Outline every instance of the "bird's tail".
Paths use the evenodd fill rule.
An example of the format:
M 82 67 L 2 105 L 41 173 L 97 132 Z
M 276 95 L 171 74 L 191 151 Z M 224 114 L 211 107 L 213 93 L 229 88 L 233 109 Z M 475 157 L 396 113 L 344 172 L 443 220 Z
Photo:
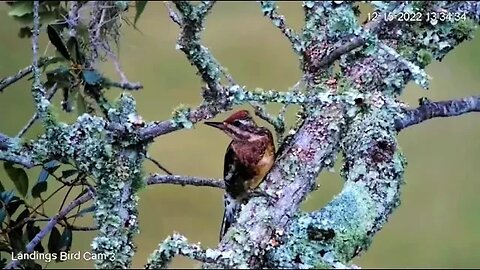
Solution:
M 236 220 L 237 216 L 241 209 L 241 204 L 226 193 L 225 192 L 224 199 L 224 213 L 221 228 L 219 237 L 219 241 L 222 241 L 221 240 L 227 231 Z

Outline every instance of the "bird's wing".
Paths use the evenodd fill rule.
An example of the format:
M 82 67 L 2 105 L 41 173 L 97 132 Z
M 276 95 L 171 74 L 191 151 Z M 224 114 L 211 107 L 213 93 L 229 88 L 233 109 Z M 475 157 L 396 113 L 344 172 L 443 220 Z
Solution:
M 223 174 L 226 191 L 224 195 L 224 213 L 220 233 L 220 242 L 226 232 L 229 228 L 235 221 L 237 215 L 241 208 L 241 203 L 234 199 L 236 192 L 238 183 L 242 183 L 237 179 L 241 176 L 238 169 L 239 164 L 236 158 L 235 151 L 234 153 L 232 146 L 231 142 L 227 148 L 226 153 L 224 159 L 224 170 Z
M 220 231 L 219 240 L 220 242 L 223 237 L 227 231 L 236 220 L 237 216 L 241 209 L 241 204 L 230 196 L 227 192 L 224 195 L 224 212 Z

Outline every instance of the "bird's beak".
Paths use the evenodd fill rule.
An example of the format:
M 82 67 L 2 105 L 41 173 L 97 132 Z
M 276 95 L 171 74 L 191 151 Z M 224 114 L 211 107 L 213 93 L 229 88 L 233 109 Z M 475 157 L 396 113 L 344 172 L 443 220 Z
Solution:
M 212 127 L 222 130 L 224 129 L 224 125 L 223 122 L 204 122 L 204 124 L 205 124 Z

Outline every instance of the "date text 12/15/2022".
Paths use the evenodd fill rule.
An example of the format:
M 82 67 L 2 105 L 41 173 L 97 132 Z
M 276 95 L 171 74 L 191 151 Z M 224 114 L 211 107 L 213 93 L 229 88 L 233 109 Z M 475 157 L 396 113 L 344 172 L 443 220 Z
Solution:
M 104 253 L 99 254 L 90 252 L 68 252 L 62 251 L 58 253 L 42 253 L 35 251 L 31 253 L 23 253 L 21 252 L 15 255 L 12 252 L 11 257 L 12 261 L 18 260 L 22 260 L 26 259 L 35 260 L 45 261 L 47 263 L 54 261 L 79 260 L 83 260 L 87 261 L 99 259 L 110 260 L 114 260 L 114 254 Z
M 435 25 L 440 22 L 456 22 L 468 19 L 465 12 L 457 12 L 453 13 L 440 11 L 442 12 L 387 12 L 383 13 L 377 12 L 372 12 L 367 14 L 367 20 L 370 21 L 382 20 L 388 22 L 396 21 L 401 22 L 423 22 L 421 21 L 432 23 L 430 24 Z

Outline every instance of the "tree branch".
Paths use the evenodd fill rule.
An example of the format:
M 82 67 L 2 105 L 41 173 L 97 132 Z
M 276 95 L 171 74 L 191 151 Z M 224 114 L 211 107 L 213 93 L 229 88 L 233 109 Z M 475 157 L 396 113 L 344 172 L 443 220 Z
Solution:
M 321 69 L 331 65 L 334 61 L 338 60 L 341 56 L 350 52 L 362 46 L 366 43 L 367 39 L 367 35 L 376 34 L 386 23 L 384 19 L 389 15 L 402 10 L 404 5 L 402 4 L 393 11 L 390 11 L 383 14 L 378 15 L 378 19 L 370 22 L 366 23 L 363 28 L 364 33 L 360 36 L 354 37 L 348 42 L 345 43 L 343 40 L 338 43 L 334 45 L 334 50 L 321 59 L 317 64 L 317 62 L 312 66 L 316 69 Z
M 179 16 L 173 8 L 170 2 L 171 1 L 163 1 L 163 2 L 167 9 L 169 16 L 173 22 L 180 26 L 181 26 L 183 22 L 182 21 Z
M 34 69 L 34 67 L 35 66 L 31 65 L 19 71 L 14 75 L 4 78 L 0 80 L 0 92 L 3 92 L 4 89 L 21 79 L 30 74 Z M 41 67 L 43 66 L 54 59 L 54 57 L 46 57 L 48 58 L 43 58 L 39 61 L 38 66 Z
M 153 163 L 161 170 L 168 174 L 169 175 L 174 175 L 162 165 L 156 160 L 152 158 L 147 156 L 146 159 L 150 160 Z
M 77 28 L 80 17 L 79 16 L 80 3 L 77 1 L 71 1 L 67 20 L 69 31 L 69 36 L 71 37 L 75 37 L 77 33 Z
M 480 112 L 480 96 L 472 96 L 459 99 L 453 100 L 434 102 L 428 102 L 421 104 L 418 108 L 410 110 L 406 110 L 403 116 L 398 117 L 395 122 L 395 126 L 398 131 L 423 122 L 429 119 L 440 117 L 449 117 L 458 116 L 466 113 L 473 112 Z
M 165 269 L 174 257 L 179 254 L 192 259 L 203 262 L 210 262 L 212 263 L 218 260 L 218 255 L 210 249 L 206 250 L 202 249 L 199 245 L 193 245 L 189 243 L 187 239 L 183 236 L 177 233 L 176 233 L 171 236 L 167 237 L 159 246 L 157 250 L 149 256 L 147 264 L 145 265 L 145 269 Z
M 23 136 L 34 123 L 38 118 L 38 114 L 39 113 L 35 112 L 31 119 L 27 122 L 27 123 L 19 132 L 16 137 L 20 138 L 21 137 Z M 51 89 L 47 91 L 47 100 L 51 100 L 57 91 L 58 90 L 57 85 L 57 83 L 55 83 L 51 88 Z M 1 146 L 0 148 L 1 150 Z
M 275 1 L 260 1 L 260 3 L 264 16 L 268 16 L 272 22 L 288 39 L 291 42 L 293 50 L 298 54 L 300 54 L 302 50 L 302 43 L 297 33 L 286 25 L 285 18 L 284 16 L 278 13 L 278 7 L 275 3 Z
M 213 187 L 222 189 L 226 188 L 224 184 L 223 179 L 207 179 L 195 177 L 186 176 L 170 175 L 162 175 L 154 174 L 147 178 L 147 185 L 162 184 L 171 184 L 184 186 L 188 185 L 195 186 L 200 186 Z
M 105 43 L 102 43 L 102 47 L 109 57 L 113 62 L 117 73 L 120 77 L 122 82 L 118 83 L 114 82 L 110 82 L 110 85 L 113 86 L 118 87 L 125 90 L 138 90 L 143 88 L 143 86 L 138 82 L 130 82 L 127 78 L 121 67 L 121 65 L 118 59 L 117 55 L 110 50 Z
M 403 176 L 405 164 L 405 159 L 398 147 L 395 130 L 392 124 L 393 112 L 386 113 L 388 105 L 373 109 L 365 115 L 357 115 L 348 128 L 348 132 L 342 139 L 342 153 L 345 160 L 342 175 L 345 180 L 345 184 L 341 192 L 326 207 L 311 213 L 298 213 L 285 233 L 275 233 L 274 242 L 285 242 L 271 251 L 268 256 L 269 268 L 292 269 L 333 267 L 337 268 L 368 249 L 375 235 L 387 221 L 389 216 L 400 203 L 400 188 L 403 183 Z M 302 248 L 298 247 L 301 242 Z
M 27 168 L 30 168 L 36 165 L 32 159 L 29 152 L 22 150 L 21 142 L 18 138 L 16 139 L 11 138 L 1 133 L 0 134 L 0 160 L 7 161 L 17 164 L 21 165 Z

